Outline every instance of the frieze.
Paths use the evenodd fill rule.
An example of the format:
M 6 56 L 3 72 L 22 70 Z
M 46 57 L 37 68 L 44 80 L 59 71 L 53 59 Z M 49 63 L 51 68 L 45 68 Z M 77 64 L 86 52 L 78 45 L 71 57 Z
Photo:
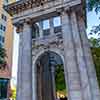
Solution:
M 35 43 L 38 41 L 33 41 L 32 46 L 32 55 L 34 56 L 40 52 L 40 51 L 44 50 L 48 50 L 52 48 L 56 48 L 62 50 L 63 51 L 64 50 L 63 39 L 57 39 L 55 40 L 54 40 L 46 42 L 42 43 L 44 42 L 40 42 L 39 44 Z M 44 39 L 44 41 L 45 41 L 45 40 Z
M 56 1 L 54 0 L 20 0 L 16 2 L 8 5 L 5 5 L 4 7 L 7 12 L 9 12 L 10 15 L 13 15 L 26 10 L 30 9 L 34 7 L 34 8 L 39 6 L 43 6 L 45 2 L 46 3 L 52 1 Z

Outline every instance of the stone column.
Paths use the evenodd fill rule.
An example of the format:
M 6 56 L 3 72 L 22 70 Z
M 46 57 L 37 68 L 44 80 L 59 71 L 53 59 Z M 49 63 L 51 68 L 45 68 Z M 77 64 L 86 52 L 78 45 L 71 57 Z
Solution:
M 91 52 L 89 45 L 88 39 L 87 38 L 85 24 L 83 18 L 84 17 L 78 17 L 78 24 L 81 37 L 83 49 L 85 59 L 87 70 L 89 81 L 91 91 L 92 97 L 92 99 L 90 100 L 100 100 L 100 93 L 97 81 L 96 74 L 94 66 L 92 57 Z
M 50 54 L 48 52 L 47 54 L 43 56 L 42 62 L 43 68 L 43 79 L 42 77 L 43 81 L 43 85 L 42 83 L 43 89 L 42 87 L 43 92 L 42 90 L 43 94 L 42 92 L 43 98 L 43 100 L 53 100 L 53 94 L 52 87 L 52 83 L 51 76 L 49 62 L 50 64 L 49 60 L 50 62 L 50 57 L 49 59 Z
M 76 54 L 75 54 L 76 52 L 74 46 L 73 38 L 72 35 L 71 26 L 70 17 L 68 11 L 66 14 L 65 10 L 62 14 L 62 26 L 63 38 L 64 46 L 65 60 L 65 64 L 64 68 L 65 76 L 66 85 L 68 85 L 68 99 L 71 100 L 83 100 L 81 90 L 81 86 L 79 72 L 78 67 L 77 69 L 78 64 L 76 62 Z
M 34 78 L 36 79 L 37 78 L 37 84 L 35 84 L 37 88 L 37 92 L 36 90 L 37 96 L 37 100 L 42 100 L 42 87 L 43 89 L 42 84 L 42 80 L 43 82 L 42 75 L 43 75 L 42 71 L 43 67 L 38 60 L 38 63 L 36 65 L 36 70 L 37 68 L 36 75 L 38 76 Z M 35 88 L 35 87 L 34 86 L 34 88 Z
M 51 67 L 51 72 L 52 84 L 53 92 L 53 96 L 54 100 L 56 100 L 56 88 L 55 75 L 55 66 L 53 64 Z
M 43 25 L 41 20 L 39 23 L 39 30 L 40 38 L 43 38 Z
M 33 61 L 32 66 L 32 100 L 38 100 L 37 97 L 38 99 L 38 94 L 37 93 L 38 91 L 37 88 L 38 90 L 37 83 L 38 85 L 37 81 L 38 83 L 37 74 L 38 74 L 37 71 L 38 70 L 37 67 L 36 63 L 34 63 L 34 59 L 35 55 L 32 59 L 32 63 Z
M 77 59 L 76 57 L 77 60 L 79 72 L 80 72 L 81 84 L 82 87 L 81 87 L 83 95 L 84 100 L 91 100 L 91 94 L 89 82 L 88 77 L 86 65 L 84 57 L 83 50 L 81 43 L 82 41 L 81 40 L 79 31 L 77 21 L 76 14 L 77 13 L 73 11 L 69 13 L 71 13 L 71 21 L 72 29 L 73 37 L 74 41 L 73 39 L 74 43 L 74 47 L 76 51 L 76 53 Z
M 54 35 L 54 27 L 53 22 L 53 18 L 51 16 L 50 21 L 50 35 Z
M 18 78 L 18 84 L 17 88 L 18 86 L 17 91 L 18 93 L 17 94 L 18 98 L 17 96 L 17 100 L 32 100 L 32 71 L 31 73 L 32 69 L 32 64 L 31 60 L 32 62 L 31 48 L 32 44 L 30 43 L 32 42 L 31 37 L 31 27 L 29 23 L 28 22 L 24 22 L 23 25 L 23 30 L 20 36 L 21 42 L 20 41 L 19 58 L 19 67 L 17 68 L 19 68 L 18 72 L 19 70 L 18 75 L 19 73 Z M 20 86 L 20 90 L 19 88 Z

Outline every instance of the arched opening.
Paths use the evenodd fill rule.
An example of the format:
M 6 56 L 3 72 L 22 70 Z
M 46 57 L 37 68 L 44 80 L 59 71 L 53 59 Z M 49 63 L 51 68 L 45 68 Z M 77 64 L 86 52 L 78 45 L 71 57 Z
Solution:
M 47 51 L 40 56 L 39 57 L 37 60 L 35 64 L 36 64 L 36 70 L 37 76 L 36 74 L 37 84 L 37 100 L 56 100 L 62 98 L 66 98 L 63 100 L 67 100 L 67 87 L 65 81 L 64 70 L 64 66 L 62 58 L 56 53 L 51 51 Z

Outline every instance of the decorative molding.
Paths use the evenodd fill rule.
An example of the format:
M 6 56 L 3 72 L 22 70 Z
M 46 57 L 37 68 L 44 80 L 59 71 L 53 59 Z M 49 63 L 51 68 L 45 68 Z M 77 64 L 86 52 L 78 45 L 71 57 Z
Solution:
M 36 54 L 43 50 L 48 50 L 52 48 L 54 48 L 58 49 L 62 51 L 64 51 L 63 39 L 59 39 L 55 40 L 55 39 L 50 42 L 49 42 L 49 38 L 48 41 L 48 42 L 42 43 L 41 41 L 40 44 L 37 44 L 37 41 L 39 40 L 34 41 L 32 44 L 32 55 L 34 56 L 38 55 Z M 44 39 L 44 41 L 45 41 L 45 40 Z
M 17 14 L 24 11 L 28 9 L 30 9 L 34 7 L 42 6 L 46 3 L 52 1 L 56 1 L 54 0 L 21 0 L 19 1 L 18 1 L 14 3 L 4 6 L 4 9 L 12 16 L 15 14 Z

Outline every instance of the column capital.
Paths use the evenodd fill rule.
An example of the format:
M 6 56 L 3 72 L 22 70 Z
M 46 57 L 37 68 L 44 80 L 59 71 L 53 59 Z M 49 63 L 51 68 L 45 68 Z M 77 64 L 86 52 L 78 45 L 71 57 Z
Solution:
M 69 15 L 73 12 L 77 13 L 79 15 L 84 16 L 82 14 L 82 10 L 83 10 L 81 6 L 77 6 L 79 7 L 75 6 L 71 7 L 72 6 L 68 5 L 65 7 L 58 8 L 57 7 L 56 12 L 60 15 L 68 14 Z
M 23 31 L 23 25 L 22 24 L 18 24 L 20 25 L 16 26 L 16 32 L 19 33 Z
M 23 26 L 25 21 L 24 20 L 20 20 L 15 24 L 16 28 L 16 32 L 19 33 L 23 31 Z
M 58 8 L 57 7 L 56 12 L 61 15 L 62 15 L 66 13 L 68 13 L 69 14 L 71 10 L 71 7 L 69 6 L 66 7 Z
M 24 19 L 24 24 L 27 23 L 25 24 L 32 25 L 33 22 L 31 18 L 26 18 L 28 19 Z
M 28 18 L 27 19 L 19 20 L 19 22 L 15 24 L 16 28 L 16 32 L 18 33 L 22 32 L 25 24 L 26 24 L 31 27 L 33 22 L 32 19 Z

